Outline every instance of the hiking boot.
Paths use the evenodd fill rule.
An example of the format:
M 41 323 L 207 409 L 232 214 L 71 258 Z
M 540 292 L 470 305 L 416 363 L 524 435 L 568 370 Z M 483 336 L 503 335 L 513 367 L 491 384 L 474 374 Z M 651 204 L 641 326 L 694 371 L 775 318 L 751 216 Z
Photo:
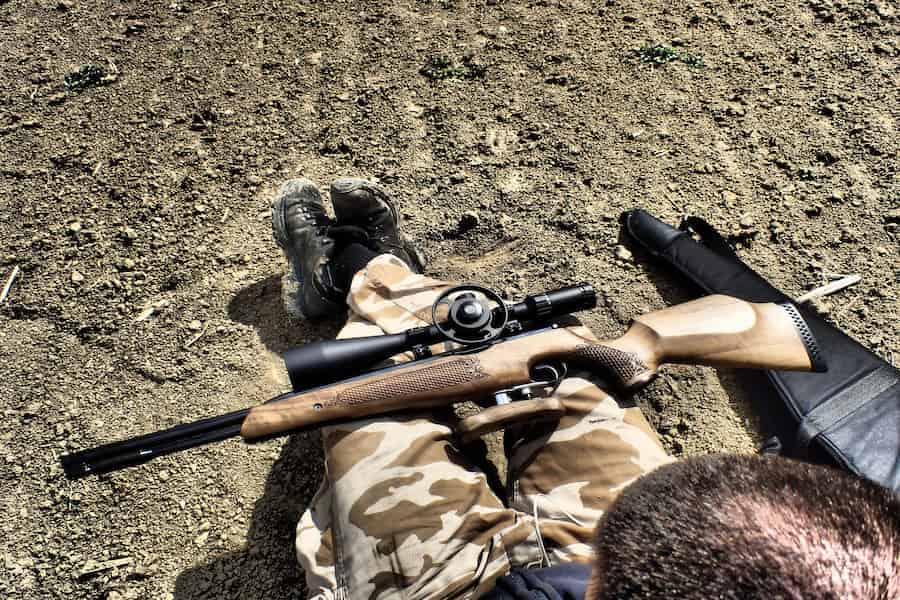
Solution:
M 401 259 L 416 273 L 422 273 L 425 262 L 424 257 L 401 232 L 399 216 L 393 200 L 386 190 L 377 184 L 361 178 L 339 178 L 332 183 L 330 192 L 338 226 L 343 226 L 365 232 L 365 239 L 357 241 L 371 250 L 379 254 L 389 253 Z
M 328 233 L 328 229 L 332 222 L 327 216 L 319 191 L 314 183 L 304 178 L 289 180 L 282 185 L 272 205 L 272 220 L 273 234 L 291 266 L 298 287 L 293 304 L 302 319 L 314 320 L 339 314 L 346 308 L 345 295 L 334 286 L 327 264 L 335 253 L 335 243 Z

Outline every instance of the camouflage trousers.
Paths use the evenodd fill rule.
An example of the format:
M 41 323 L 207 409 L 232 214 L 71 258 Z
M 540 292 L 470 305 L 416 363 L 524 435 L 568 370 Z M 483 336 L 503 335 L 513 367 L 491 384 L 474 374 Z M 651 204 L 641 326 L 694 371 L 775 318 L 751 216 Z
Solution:
M 507 438 L 507 498 L 505 503 L 493 492 L 486 475 L 460 452 L 454 438 L 452 414 L 374 418 L 326 428 L 322 432 L 326 458 L 326 475 L 319 491 L 297 526 L 296 540 L 298 558 L 305 571 L 311 599 L 475 598 L 492 589 L 496 580 L 514 567 L 555 565 L 565 561 L 590 561 L 593 529 L 618 492 L 637 477 L 672 460 L 660 447 L 658 438 L 637 408 L 624 408 L 586 375 L 566 378 L 556 393 L 566 407 L 566 415 L 556 424 Z M 354 279 L 348 298 L 351 314 L 339 338 L 398 332 L 430 321 L 430 305 L 447 283 L 412 273 L 403 262 L 387 254 L 374 259 Z

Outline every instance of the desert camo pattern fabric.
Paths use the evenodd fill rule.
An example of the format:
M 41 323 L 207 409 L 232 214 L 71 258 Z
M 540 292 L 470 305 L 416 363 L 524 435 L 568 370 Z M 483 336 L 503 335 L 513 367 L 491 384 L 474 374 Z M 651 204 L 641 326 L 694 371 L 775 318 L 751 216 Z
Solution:
M 326 457 L 326 477 L 296 529 L 296 551 L 307 578 L 309 598 L 351 600 L 476 598 L 494 588 L 494 582 L 513 567 L 548 566 L 567 561 L 588 561 L 591 557 L 590 543 L 595 525 L 618 492 L 637 477 L 673 460 L 662 449 L 658 438 L 637 408 L 622 408 L 602 387 L 585 375 L 568 377 L 556 391 L 568 411 L 560 422 L 517 432 L 507 430 L 508 485 L 506 506 L 490 487 L 486 476 L 459 452 L 453 437 L 453 412 L 376 418 L 325 428 L 322 433 Z M 449 284 L 414 273 L 398 258 L 382 254 L 355 276 L 348 298 L 351 314 L 339 338 L 395 333 L 430 322 L 430 305 Z

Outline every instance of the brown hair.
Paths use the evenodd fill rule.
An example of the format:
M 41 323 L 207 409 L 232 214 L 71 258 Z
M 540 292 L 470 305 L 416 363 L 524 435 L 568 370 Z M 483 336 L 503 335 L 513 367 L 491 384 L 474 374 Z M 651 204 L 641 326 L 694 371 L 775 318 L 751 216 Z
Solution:
M 587 598 L 678 598 L 682 599 L 741 598 L 900 599 L 900 497 L 879 486 L 833 469 L 774 457 L 725 455 L 692 458 L 662 467 L 638 480 L 621 493 L 598 528 L 597 562 Z

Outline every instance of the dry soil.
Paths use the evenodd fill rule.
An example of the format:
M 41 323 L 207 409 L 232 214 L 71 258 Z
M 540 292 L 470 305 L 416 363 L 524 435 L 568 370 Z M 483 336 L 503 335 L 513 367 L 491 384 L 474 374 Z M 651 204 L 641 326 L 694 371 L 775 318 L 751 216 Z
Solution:
M 837 274 L 860 273 L 862 283 L 818 305 L 833 321 L 891 361 L 899 350 L 898 313 L 900 10 L 888 0 L 776 0 L 710 2 L 465 0 L 370 2 L 0 0 L 0 279 L 22 270 L 0 310 L 0 407 L 1 597 L 14 598 L 120 599 L 125 598 L 303 598 L 303 577 L 293 558 L 292 527 L 317 486 L 322 458 L 314 434 L 249 447 L 232 440 L 100 479 L 66 482 L 57 463 L 61 453 L 258 403 L 286 386 L 277 354 L 290 346 L 334 335 L 338 322 L 311 325 L 289 318 L 281 304 L 282 259 L 270 236 L 269 201 L 282 180 L 303 174 L 323 185 L 343 174 L 376 178 L 396 193 L 406 229 L 430 257 L 430 274 L 497 287 L 512 296 L 585 279 L 602 291 L 600 306 L 585 319 L 601 335 L 614 335 L 632 315 L 689 297 L 675 279 L 619 246 L 618 214 L 639 205 L 672 222 L 685 213 L 701 215 L 730 236 L 748 261 L 790 294 L 802 293 Z M 675 455 L 752 450 L 762 437 L 755 418 L 773 398 L 757 379 L 709 369 L 673 368 L 637 398 Z

